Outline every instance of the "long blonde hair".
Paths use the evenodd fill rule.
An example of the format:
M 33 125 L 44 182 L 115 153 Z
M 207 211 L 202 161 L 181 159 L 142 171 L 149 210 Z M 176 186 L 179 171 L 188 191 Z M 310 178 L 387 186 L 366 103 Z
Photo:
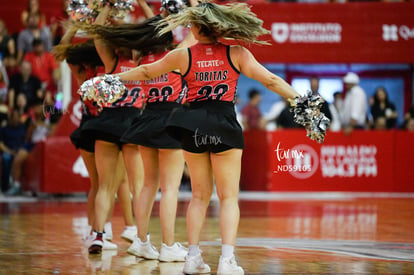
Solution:
M 259 36 L 271 33 L 262 27 L 264 21 L 260 19 L 250 10 L 250 7 L 244 3 L 236 3 L 221 5 L 205 1 L 201 3 L 197 6 L 184 9 L 180 14 L 172 14 L 160 22 L 160 28 L 159 32 L 161 35 L 174 29 L 180 25 L 186 25 L 193 24 L 200 27 L 200 32 L 206 36 L 211 37 L 216 39 L 220 38 L 229 39 L 233 39 L 250 43 L 269 44 L 268 42 L 258 39 Z

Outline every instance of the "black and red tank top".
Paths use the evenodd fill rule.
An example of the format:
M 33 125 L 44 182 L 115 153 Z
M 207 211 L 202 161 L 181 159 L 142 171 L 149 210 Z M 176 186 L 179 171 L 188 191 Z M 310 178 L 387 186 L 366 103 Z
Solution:
M 182 103 L 183 99 L 185 95 L 185 91 L 183 81 L 181 74 L 174 72 L 169 72 L 156 77 L 150 80 L 145 80 L 141 81 L 140 85 L 145 96 L 147 104 L 156 103 L 169 102 Z M 151 54 L 144 56 L 141 60 L 140 65 L 152 63 L 164 57 L 168 52 L 164 52 L 162 53 L 155 54 Z
M 97 104 L 94 101 L 85 99 L 87 100 L 82 100 L 82 110 L 83 114 L 87 115 L 96 116 L 98 115 L 99 111 Z M 86 79 L 90 79 L 96 76 L 101 75 L 102 75 L 104 71 L 104 67 L 102 65 L 101 67 L 93 68 L 88 67 L 85 69 Z
M 201 101 L 210 100 L 234 102 L 236 93 L 237 84 L 240 73 L 233 65 L 230 58 L 230 46 L 219 43 L 211 44 L 203 44 L 199 43 L 187 49 L 188 50 L 189 56 L 189 66 L 188 70 L 184 75 L 184 79 L 186 80 L 188 87 L 188 93 L 187 102 Z
M 127 89 L 124 93 L 116 102 L 109 104 L 105 104 L 104 107 L 111 108 L 125 107 L 129 107 L 142 108 L 144 99 L 143 98 L 142 88 L 140 86 L 140 81 L 136 80 L 131 81 L 123 81 L 123 82 Z M 137 67 L 137 66 L 133 60 L 125 59 L 118 57 L 116 62 L 115 69 L 110 73 L 113 74 L 120 73 L 128 71 Z

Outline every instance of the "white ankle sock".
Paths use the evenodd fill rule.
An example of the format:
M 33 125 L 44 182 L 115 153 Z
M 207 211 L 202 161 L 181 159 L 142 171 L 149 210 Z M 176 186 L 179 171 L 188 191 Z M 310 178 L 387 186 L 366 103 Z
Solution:
M 195 256 L 199 254 L 200 254 L 199 245 L 189 245 L 188 254 L 190 256 Z
M 224 245 L 223 243 L 222 248 L 222 256 L 225 258 L 230 258 L 234 256 L 234 246 L 230 245 Z
M 125 229 L 136 229 L 136 226 L 134 225 L 132 226 L 125 226 Z

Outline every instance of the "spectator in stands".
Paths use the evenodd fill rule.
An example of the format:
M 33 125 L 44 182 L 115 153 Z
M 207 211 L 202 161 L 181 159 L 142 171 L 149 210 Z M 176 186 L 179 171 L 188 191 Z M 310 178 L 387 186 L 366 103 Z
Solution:
M 29 121 L 29 108 L 27 104 L 27 99 L 25 94 L 23 93 L 19 93 L 17 96 L 15 108 L 19 113 L 21 123 L 25 124 L 26 125 Z
M 348 72 L 343 79 L 345 86 L 345 98 L 341 115 L 342 127 L 347 135 L 354 129 L 365 129 L 366 127 L 367 109 L 368 111 L 367 97 L 365 92 L 359 85 L 359 76 L 352 72 Z
M 1 19 L 0 21 L 0 60 L 4 59 L 3 60 L 4 66 L 8 66 L 8 61 L 10 56 L 15 56 L 16 52 L 16 48 L 14 39 L 10 36 L 8 35 L 6 27 L 3 21 Z
M 36 37 L 33 41 L 33 50 L 25 54 L 24 60 L 31 64 L 32 71 L 32 75 L 40 79 L 42 86 L 42 90 L 44 90 L 50 85 L 60 80 L 59 79 L 59 70 L 57 64 L 53 55 L 49 52 L 45 52 L 45 47 L 42 40 Z
M 37 0 L 28 0 L 26 9 L 22 11 L 21 16 L 21 20 L 23 25 L 25 26 L 27 22 L 28 17 L 32 14 L 38 15 L 39 17 L 39 28 L 41 28 L 46 25 L 46 16 L 42 13 L 40 11 L 39 1 Z
M 43 26 L 42 28 L 39 28 L 39 15 L 35 14 L 29 14 L 27 21 L 26 28 L 19 33 L 17 40 L 17 58 L 18 62 L 22 61 L 25 54 L 33 50 L 33 39 L 37 38 L 43 41 L 46 51 L 50 51 L 52 47 L 52 43 L 51 39 L 50 32 L 47 26 Z
M 258 106 L 260 104 L 262 97 L 259 91 L 258 91 L 254 89 L 249 92 L 249 100 L 248 104 L 245 105 L 242 110 L 243 122 L 243 129 L 247 130 L 256 129 L 264 129 L 265 127 L 265 121 Z
M 11 77 L 16 74 L 19 73 L 19 67 L 18 65 L 16 56 L 10 56 L 6 58 L 5 58 L 3 63 L 5 67 L 7 75 L 8 75 L 9 81 Z
M 409 119 L 405 121 L 405 125 L 404 129 L 408 131 L 414 132 L 414 118 L 410 117 Z
M 20 119 L 19 110 L 13 110 L 10 114 L 8 122 L 6 126 L 0 128 L 0 149 L 2 161 L 1 187 L 1 191 L 4 192 L 9 189 L 11 168 L 14 157 L 17 153 L 18 149 L 22 146 L 25 140 L 25 134 L 26 130 L 24 125 L 21 123 Z
M 8 119 L 9 111 L 8 107 L 2 99 L 0 97 L 0 127 L 5 127 L 7 125 Z
M 277 125 L 277 129 L 281 129 L 298 128 L 302 128 L 304 127 L 298 124 L 294 121 L 294 113 L 290 111 L 291 108 L 289 103 L 286 99 L 282 99 L 285 101 L 285 107 L 282 111 L 279 116 L 276 120 Z
M 371 107 L 371 114 L 374 121 L 374 122 L 378 119 L 376 118 L 382 117 L 386 118 L 386 126 L 388 129 L 393 128 L 395 128 L 397 120 L 398 114 L 395 105 L 391 102 L 389 101 L 387 92 L 386 91 L 384 87 L 378 87 L 373 97 L 373 101 L 370 107 Z
M 17 99 L 17 95 L 21 94 L 21 93 L 25 95 L 27 102 L 27 107 L 31 108 L 30 107 L 36 104 L 42 103 L 44 98 L 44 94 L 41 88 L 41 83 L 39 79 L 31 74 L 31 63 L 24 61 L 20 66 L 20 73 L 13 75 L 10 80 L 10 84 L 8 98 L 9 106 L 12 110 L 16 104 Z
M 377 117 L 374 121 L 374 124 L 373 129 L 376 130 L 386 130 L 388 129 L 387 125 L 387 121 L 386 117 L 382 116 Z
M 34 118 L 29 125 L 27 130 L 26 137 L 26 141 L 23 145 L 17 152 L 14 158 L 12 165 L 12 175 L 13 181 L 11 186 L 5 195 L 18 195 L 21 191 L 21 181 L 23 178 L 23 173 L 24 163 L 30 152 L 32 151 L 36 144 L 42 141 L 45 141 L 49 133 L 50 129 L 50 125 L 44 114 L 42 105 L 37 105 L 33 107 L 34 114 Z
M 5 102 L 7 98 L 7 92 L 9 84 L 9 81 L 6 69 L 3 64 L 1 58 L 0 61 L 0 98 L 1 102 Z
M 318 95 L 319 93 L 319 78 L 315 77 L 311 77 L 310 80 L 310 88 L 313 95 Z M 331 121 L 332 117 L 328 102 L 326 102 L 325 99 L 321 108 L 321 112 L 325 114 L 325 116 L 329 118 Z
M 53 45 L 57 45 L 61 42 L 60 41 L 64 34 L 64 29 L 62 25 L 62 22 L 68 19 L 68 15 L 67 10 L 69 0 L 62 0 L 62 9 L 58 9 L 51 15 L 50 20 L 50 24 L 49 26 L 51 34 L 52 43 Z
M 414 118 L 414 104 L 409 110 L 406 114 L 405 112 L 404 121 L 405 122 L 401 125 L 402 126 L 400 127 L 405 129 L 406 128 L 406 124 L 409 119 Z
M 335 92 L 333 95 L 334 100 L 332 104 L 329 104 L 329 107 L 331 115 L 330 130 L 333 131 L 340 131 L 341 129 L 341 125 L 340 112 L 343 101 L 342 98 L 342 92 Z

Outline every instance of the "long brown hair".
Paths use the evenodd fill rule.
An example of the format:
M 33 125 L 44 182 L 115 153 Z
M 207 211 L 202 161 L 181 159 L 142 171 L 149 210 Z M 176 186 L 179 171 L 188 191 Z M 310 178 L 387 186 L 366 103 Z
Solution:
M 157 16 L 150 18 L 139 24 L 125 24 L 105 26 L 99 25 L 78 24 L 77 27 L 88 32 L 88 34 L 95 35 L 110 45 L 114 48 L 125 48 L 138 50 L 144 55 L 150 53 L 155 53 L 162 52 L 173 47 L 173 35 L 171 31 L 163 33 L 162 35 L 157 35 L 157 24 L 162 20 L 162 16 Z
M 216 39 L 220 38 L 229 39 L 233 39 L 251 43 L 266 44 L 270 43 L 258 39 L 259 36 L 270 33 L 270 32 L 262 27 L 263 21 L 256 16 L 245 3 L 237 3 L 221 5 L 205 1 L 201 3 L 197 6 L 184 9 L 181 13 L 169 15 L 169 16 L 160 22 L 160 33 L 161 35 L 174 29 L 180 25 L 186 25 L 193 24 L 201 28 L 200 32 L 205 35 Z
M 93 40 L 89 40 L 83 43 L 75 44 L 64 44 L 58 45 L 53 48 L 52 52 L 55 57 L 57 61 L 61 61 L 66 60 L 69 64 L 78 65 L 83 65 L 85 64 L 91 67 L 103 66 L 103 63 L 98 54 L 95 47 Z

